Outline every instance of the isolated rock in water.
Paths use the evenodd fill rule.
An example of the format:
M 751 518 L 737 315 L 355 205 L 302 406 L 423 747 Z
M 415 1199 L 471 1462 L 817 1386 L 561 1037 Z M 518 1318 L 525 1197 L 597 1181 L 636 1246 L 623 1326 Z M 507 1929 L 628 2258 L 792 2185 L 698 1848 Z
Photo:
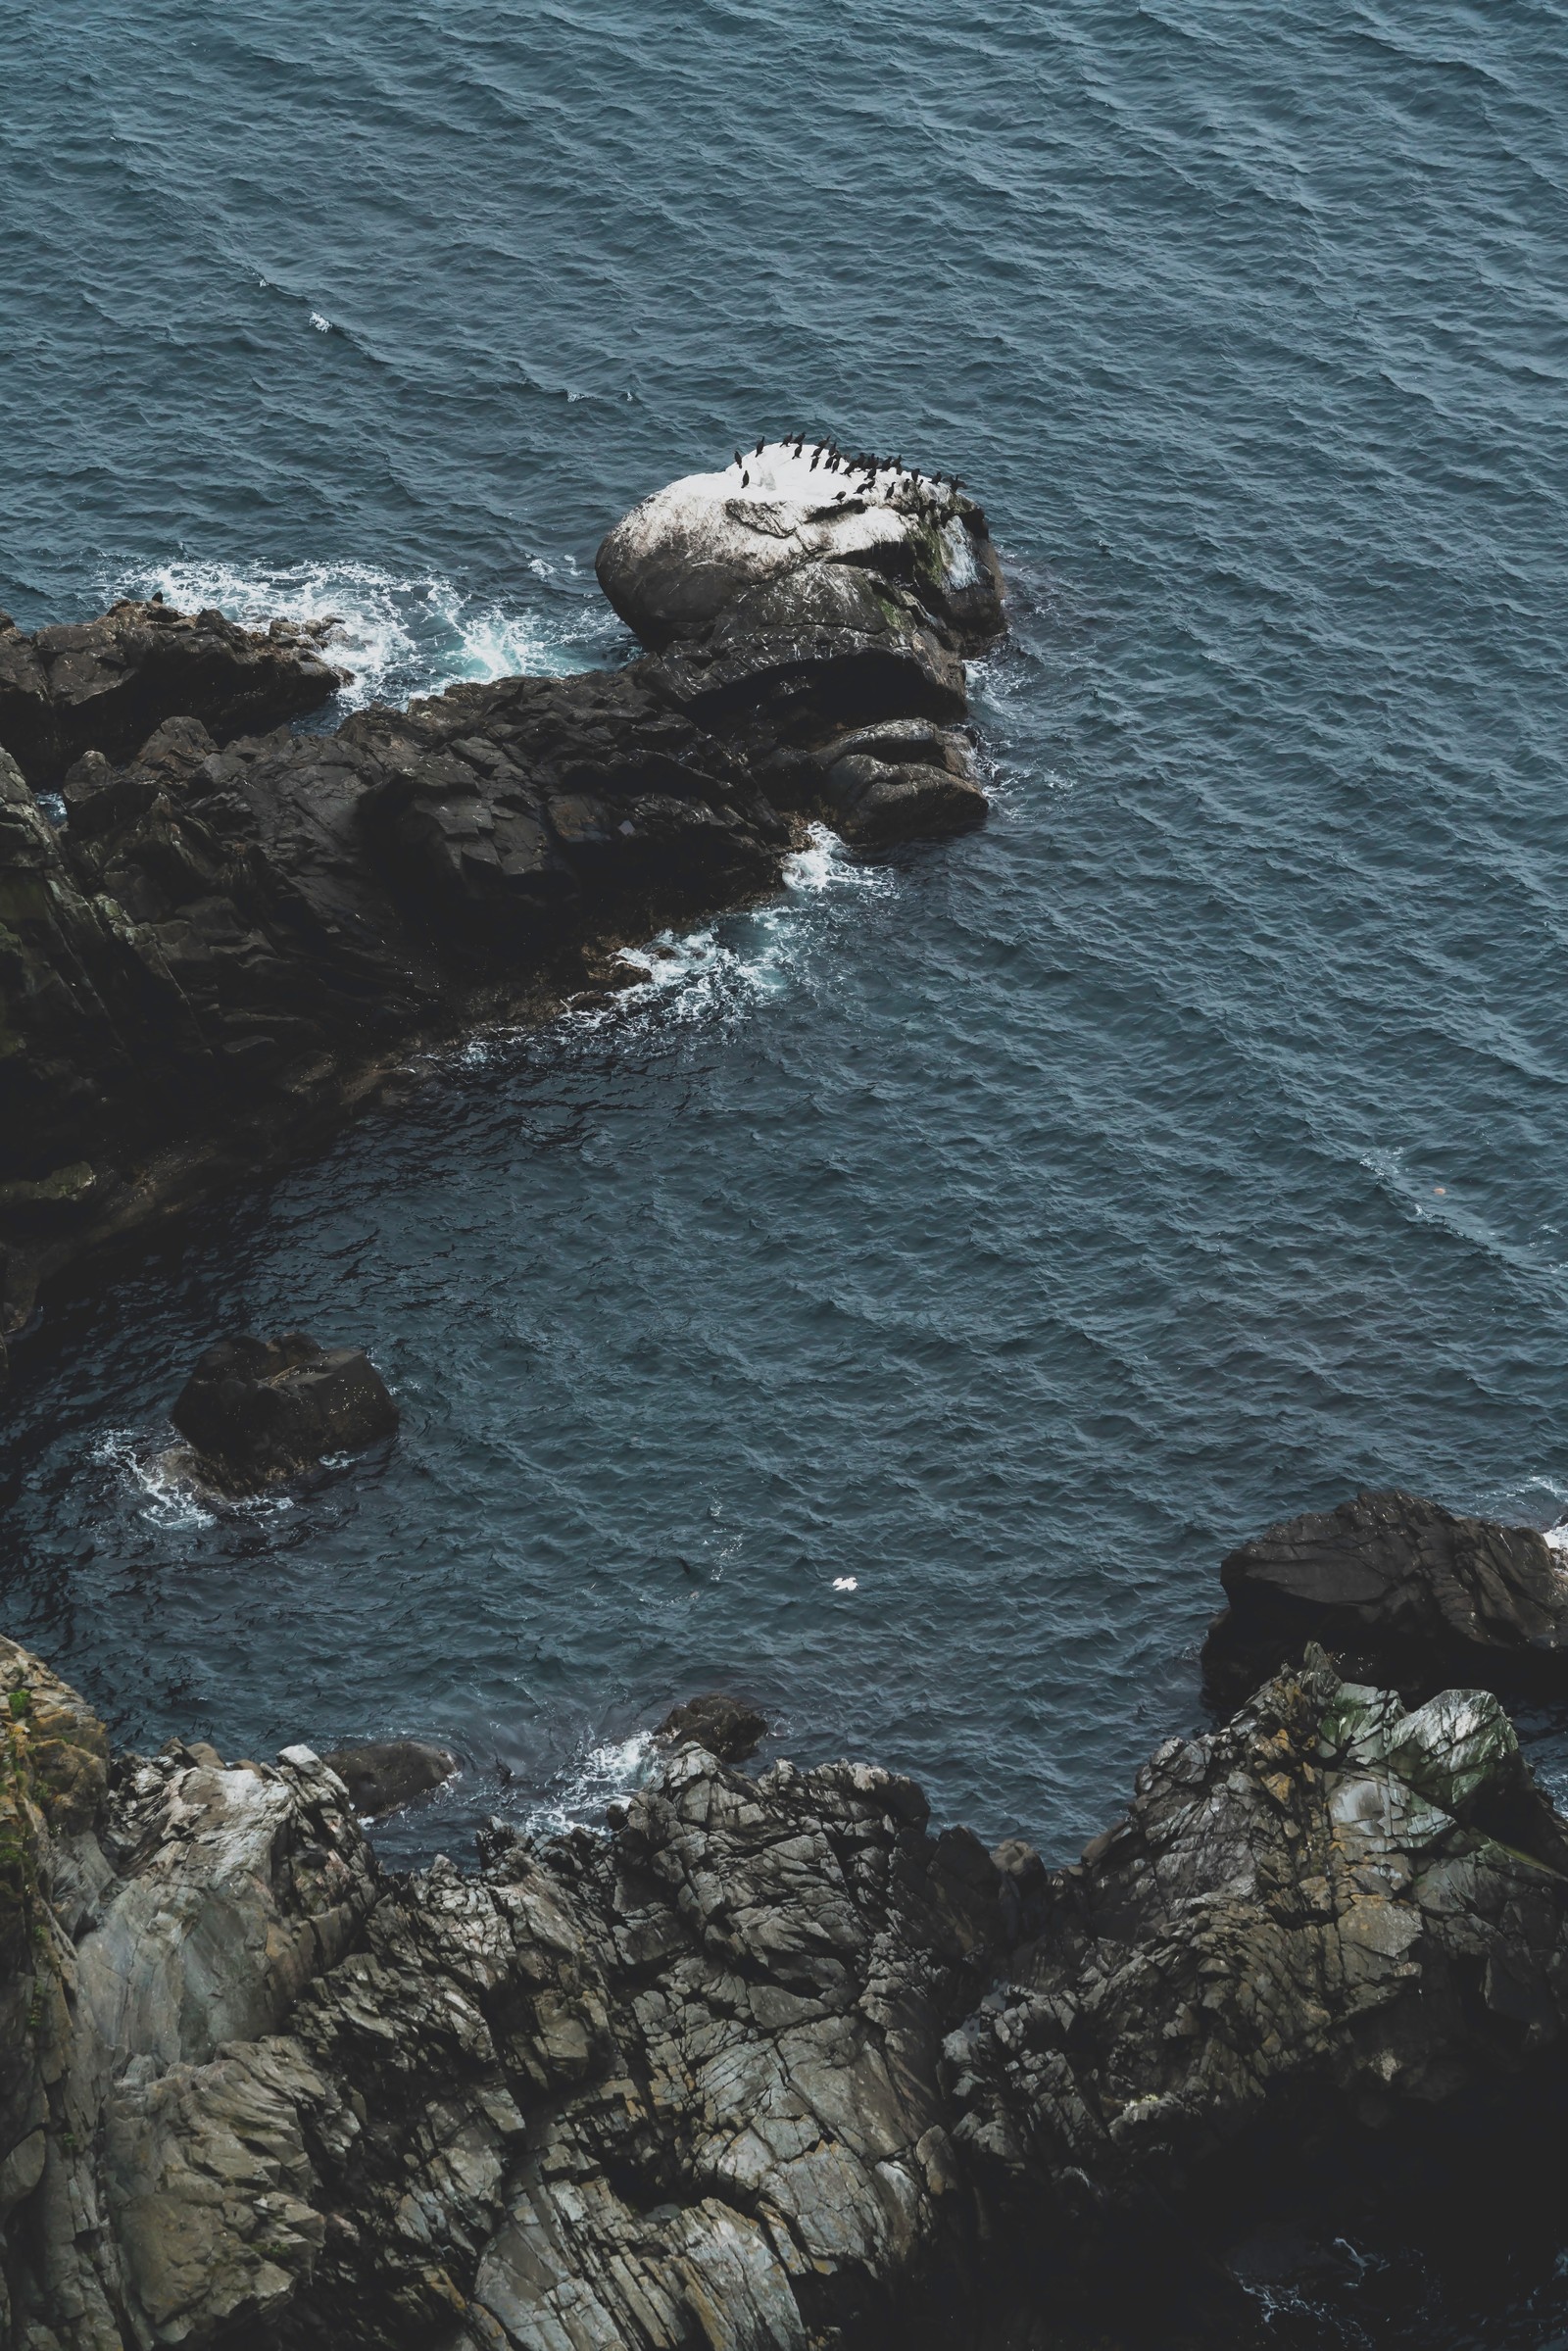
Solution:
M 655 1737 L 665 1744 L 694 1743 L 727 1763 L 739 1762 L 753 1754 L 769 1730 L 765 1718 L 756 1710 L 722 1692 L 708 1692 L 672 1709 L 657 1729 Z
M 203 723 L 219 738 L 271 726 L 323 703 L 347 675 L 326 662 L 320 647 L 331 626 L 274 621 L 267 631 L 246 629 L 212 609 L 189 615 L 157 601 L 122 601 L 105 614 L 85 622 L 49 627 L 28 636 L 0 614 L 0 742 L 33 787 L 54 784 L 82 754 L 94 750 L 112 761 L 127 759 L 164 720 L 178 715 Z
M 823 564 L 840 565 L 909 587 L 955 646 L 974 649 L 1001 632 L 1002 581 L 980 508 L 947 484 L 881 461 L 844 459 L 821 444 L 781 442 L 716 471 L 683 477 L 641 503 L 606 537 L 596 561 L 600 581 L 612 605 L 645 642 L 657 647 L 712 624 L 744 590 Z
M 365 1742 L 324 1752 L 320 1760 L 344 1782 L 357 1816 L 376 1820 L 439 1787 L 458 1770 L 457 1758 L 447 1749 L 410 1739 Z
M 364 1352 L 354 1348 L 324 1349 L 301 1332 L 267 1341 L 245 1336 L 221 1342 L 205 1351 L 172 1408 L 172 1418 L 216 1481 L 241 1490 L 306 1469 L 330 1454 L 359 1449 L 396 1430 L 399 1409 Z
M 1206 1686 L 1219 1703 L 1230 1704 L 1316 1641 L 1357 1678 L 1386 1681 L 1410 1693 L 1458 1680 L 1513 1690 L 1568 1690 L 1568 1574 L 1539 1532 L 1457 1515 L 1429 1500 L 1392 1492 L 1363 1494 L 1329 1511 L 1283 1522 L 1228 1555 L 1220 1569 L 1230 1605 L 1212 1624 L 1202 1652 Z

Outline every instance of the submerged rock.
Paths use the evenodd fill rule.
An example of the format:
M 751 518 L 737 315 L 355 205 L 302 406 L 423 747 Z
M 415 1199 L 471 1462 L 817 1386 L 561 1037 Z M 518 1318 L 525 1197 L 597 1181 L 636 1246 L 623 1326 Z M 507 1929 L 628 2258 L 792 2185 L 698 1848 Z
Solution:
M 326 1349 L 301 1332 L 267 1341 L 244 1335 L 218 1344 L 204 1351 L 172 1409 L 172 1420 L 194 1448 L 200 1470 L 219 1485 L 240 1491 L 304 1471 L 334 1453 L 356 1451 L 396 1430 L 400 1413 L 389 1392 L 362 1349 Z
M 762 1714 L 722 1692 L 708 1692 L 671 1709 L 654 1734 L 662 1743 L 673 1745 L 685 1743 L 697 1744 L 726 1763 L 740 1762 L 753 1754 L 769 1729 Z
M 458 1771 L 458 1758 L 447 1749 L 411 1739 L 367 1742 L 333 1749 L 322 1754 L 321 1761 L 343 1781 L 355 1813 L 362 1818 L 380 1819 L 444 1784 Z
M 1568 1690 L 1568 1574 L 1540 1533 L 1456 1514 L 1430 1500 L 1393 1492 L 1359 1495 L 1332 1510 L 1280 1523 L 1226 1556 L 1220 1570 L 1229 1605 L 1211 1625 L 1203 1649 L 1204 1682 L 1217 1702 L 1231 1705 L 1283 1664 L 1299 1659 L 1309 1640 L 1332 1651 L 1348 1672 L 1416 1692 L 1458 1678 L 1504 1690 Z
M 0 2251 L 9 2337 L 32 2351 L 109 2351 L 117 2343 L 285 2351 L 562 2351 L 563 2346 L 798 2351 L 885 2342 L 976 2351 L 1050 2341 L 1252 2344 L 1258 2322 L 1218 2259 L 1245 2180 L 1267 2174 L 1285 2146 L 1330 2184 L 1372 2132 L 1387 2164 L 1402 2113 L 1418 2136 L 1477 2096 L 1498 2117 L 1559 2078 L 1568 2004 L 1568 1832 L 1536 1789 L 1495 1698 L 1457 1690 L 1410 1712 L 1389 1691 L 1343 1682 L 1316 1653 L 1209 1737 L 1167 1742 L 1140 1775 L 1130 1812 L 1067 1870 L 1049 1871 L 1016 1839 L 993 1857 L 962 1830 L 932 1836 L 918 1788 L 861 1764 L 737 1775 L 699 1743 L 682 1743 L 597 1836 L 488 1839 L 483 1870 L 382 1879 L 333 1770 L 303 1746 L 261 1768 L 182 1745 L 108 1768 L 102 1728 L 37 1659 L 0 1643 L 13 1762 L 11 1929 L 0 1985 Z

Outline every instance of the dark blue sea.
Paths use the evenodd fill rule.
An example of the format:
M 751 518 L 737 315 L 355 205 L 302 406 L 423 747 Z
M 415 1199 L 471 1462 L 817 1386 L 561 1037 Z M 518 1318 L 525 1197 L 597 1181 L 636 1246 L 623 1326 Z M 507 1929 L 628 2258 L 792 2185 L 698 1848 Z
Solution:
M 1014 591 L 1012 639 L 972 673 L 995 814 L 983 834 L 859 865 L 823 843 L 775 906 L 663 942 L 623 1012 L 476 1042 L 279 1184 L 228 1200 L 89 1305 L 57 1303 L 18 1358 L 0 1611 L 137 1742 L 199 1733 L 232 1754 L 407 1732 L 453 1742 L 463 1781 L 383 1839 L 394 1858 L 463 1846 L 479 1817 L 588 1818 L 646 1765 L 648 1730 L 672 1700 L 718 1684 L 760 1700 L 798 1760 L 858 1753 L 916 1775 L 939 1814 L 1067 1856 L 1111 1816 L 1151 1745 L 1200 1719 L 1196 1660 L 1226 1548 L 1272 1519 L 1388 1482 L 1544 1526 L 1568 1502 L 1568 9 L 1552 5 L 956 0 L 280 0 L 247 11 L 209 0 L 18 0 L 9 17 L 0 177 L 0 603 L 29 627 L 151 587 L 243 616 L 338 613 L 358 703 L 475 676 L 617 662 L 631 650 L 592 578 L 598 537 L 638 496 L 757 437 L 802 426 L 962 475 L 987 509 Z M 215 1335 L 296 1326 L 370 1348 L 405 1414 L 391 1450 L 266 1505 L 215 1515 L 163 1475 L 168 1403 Z M 1517 2309 L 1474 2341 L 1539 2345 L 1550 2329 Z M 1568 1788 L 1568 1737 L 1538 1721 L 1544 1767 Z

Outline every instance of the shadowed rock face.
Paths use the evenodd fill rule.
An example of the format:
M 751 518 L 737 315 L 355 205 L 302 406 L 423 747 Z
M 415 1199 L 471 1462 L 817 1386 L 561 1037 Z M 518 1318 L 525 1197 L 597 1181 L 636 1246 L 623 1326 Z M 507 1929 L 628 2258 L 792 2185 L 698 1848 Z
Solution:
M 961 500 L 939 525 L 880 499 L 789 550 L 789 563 L 736 568 L 713 615 L 617 673 L 463 685 L 408 709 L 356 712 L 333 735 L 239 734 L 320 699 L 334 679 L 300 631 L 260 634 L 155 607 L 119 607 L 74 651 L 0 632 L 0 1335 L 24 1323 L 39 1283 L 91 1248 L 178 1208 L 220 1181 L 252 1178 L 339 1121 L 417 1037 L 437 1036 L 604 981 L 616 948 L 662 927 L 766 895 L 812 816 L 868 846 L 954 831 L 986 813 L 957 721 L 967 707 L 960 652 L 1001 622 L 980 512 Z M 29 785 L 62 769 L 67 824 L 54 829 Z M 650 541 L 641 525 L 612 575 L 624 585 Z M 655 566 L 667 584 L 679 563 L 667 547 Z
M 1495 1699 L 1455 1690 L 1411 1713 L 1388 1692 L 1341 1682 L 1319 1657 L 1269 1684 L 1225 1730 L 1159 1749 L 1124 1820 L 1057 1873 L 1016 1842 L 990 1856 L 961 1830 L 932 1837 L 918 1789 L 869 1766 L 772 1767 L 754 1782 L 687 1744 L 596 1835 L 533 1844 L 495 1829 L 475 1877 L 443 1861 L 414 1880 L 380 1879 L 338 1778 L 305 1746 L 263 1768 L 178 1745 L 106 1770 L 101 1729 L 37 1660 L 5 1643 L 0 1684 L 23 1700 L 10 1714 L 17 1925 L 5 1962 L 0 2117 L 0 2338 L 32 2351 L 109 2351 L 127 2342 L 255 2350 L 708 2351 L 1126 2341 L 1129 2289 L 1146 2281 L 1153 2342 L 1255 2343 L 1255 2312 L 1213 2266 L 1239 2170 L 1263 2171 L 1287 2142 L 1329 2179 L 1370 2131 L 1547 2079 L 1568 2021 L 1568 1834 L 1535 1789 Z
M 332 1453 L 358 1450 L 396 1431 L 400 1413 L 389 1392 L 362 1349 L 326 1349 L 301 1332 L 268 1342 L 247 1336 L 220 1342 L 205 1351 L 171 1410 L 175 1425 L 195 1448 L 201 1472 L 219 1484 L 240 1493 L 312 1467 Z
M 1394 1492 L 1360 1495 L 1335 1509 L 1283 1522 L 1228 1555 L 1220 1569 L 1230 1606 L 1212 1624 L 1203 1650 L 1204 1681 L 1219 1704 L 1232 1704 L 1314 1640 L 1335 1654 L 1347 1671 L 1389 1681 L 1407 1691 L 1432 1690 L 1447 1680 L 1465 1679 L 1502 1690 L 1568 1690 L 1568 1576 L 1540 1533 L 1456 1515 L 1433 1502 Z
M 177 711 L 225 734 L 271 726 L 323 704 L 347 674 L 329 665 L 319 649 L 332 624 L 306 626 L 278 620 L 267 631 L 245 629 L 211 609 L 190 616 L 158 602 L 124 601 L 92 621 L 46 628 L 29 637 L 0 614 L 0 740 L 32 787 L 53 786 L 79 757 L 93 751 L 113 761 L 129 759 L 163 718 Z

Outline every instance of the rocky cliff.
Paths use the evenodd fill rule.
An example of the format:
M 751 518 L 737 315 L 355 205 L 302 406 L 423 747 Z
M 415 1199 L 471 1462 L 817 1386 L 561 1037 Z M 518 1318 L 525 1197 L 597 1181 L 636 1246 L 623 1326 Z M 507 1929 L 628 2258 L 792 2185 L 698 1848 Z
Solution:
M 416 1040 L 604 982 L 616 947 L 669 923 L 767 894 L 812 817 L 863 847 L 953 831 L 985 815 L 961 725 L 967 707 L 963 658 L 1002 629 L 1000 581 L 981 511 L 950 486 L 801 445 L 755 453 L 749 466 L 677 484 L 616 526 L 600 556 L 607 588 L 659 650 L 616 672 L 460 686 L 402 711 L 373 707 L 328 734 L 244 733 L 320 701 L 336 682 L 313 635 L 131 605 L 78 630 L 0 631 L 0 1339 L 25 1322 L 39 1283 L 84 1252 L 231 1179 L 253 1175 L 340 1119 Z M 58 782 L 65 814 L 45 812 L 34 788 Z
M 1521 2100 L 1550 2078 L 1568 2015 L 1568 1833 L 1536 1791 L 1494 1698 L 1450 1692 L 1415 1711 L 1308 1658 L 1210 1737 L 1168 1742 L 1143 1772 L 1127 1816 L 1062 1872 L 1016 1843 L 990 1853 L 962 1830 L 933 1835 L 913 1785 L 864 1764 L 741 1774 L 688 1743 L 597 1833 L 536 1845 L 497 1827 L 469 1875 L 445 1860 L 408 1881 L 381 1874 L 335 1777 L 307 1747 L 228 1766 L 204 1746 L 109 1761 L 100 1726 L 40 1662 L 7 1643 L 0 1658 L 7 1754 L 0 2229 L 6 2294 L 0 2340 L 33 2351 L 162 2345 L 433 2351 L 827 2351 L 828 2346 L 1253 2342 L 1261 2315 L 1219 2259 L 1242 2177 L 1268 2173 L 1286 2146 L 1331 2173 L 1354 2146 L 1481 2095 Z

